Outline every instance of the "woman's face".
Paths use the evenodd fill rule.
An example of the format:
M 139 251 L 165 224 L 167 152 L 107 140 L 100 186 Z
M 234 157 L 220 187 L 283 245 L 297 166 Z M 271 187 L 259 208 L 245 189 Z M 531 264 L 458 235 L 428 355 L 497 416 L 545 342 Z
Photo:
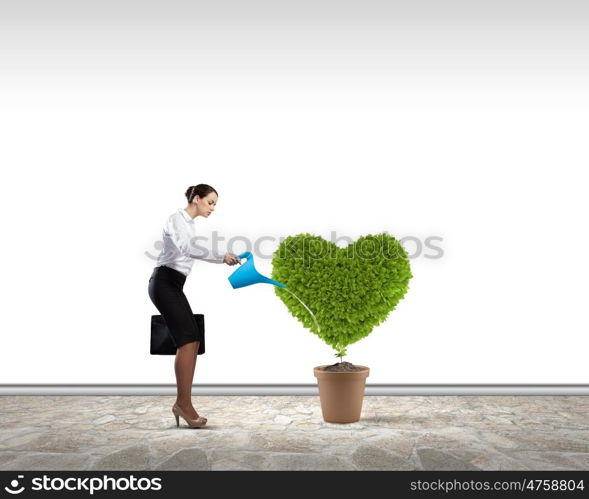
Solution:
M 196 197 L 195 198 L 197 206 L 199 212 L 202 216 L 207 217 L 214 211 L 218 198 L 217 194 L 215 192 L 211 192 L 206 196 L 204 198 Z

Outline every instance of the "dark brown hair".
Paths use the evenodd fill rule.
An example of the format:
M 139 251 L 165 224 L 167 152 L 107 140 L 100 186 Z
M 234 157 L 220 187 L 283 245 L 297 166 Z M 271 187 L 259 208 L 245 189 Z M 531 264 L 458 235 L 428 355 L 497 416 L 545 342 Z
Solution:
M 191 186 L 186 190 L 185 195 L 189 203 L 191 203 L 194 197 L 197 195 L 201 198 L 205 197 L 212 192 L 214 192 L 218 195 L 217 191 L 209 185 L 205 184 L 200 184 L 193 186 Z

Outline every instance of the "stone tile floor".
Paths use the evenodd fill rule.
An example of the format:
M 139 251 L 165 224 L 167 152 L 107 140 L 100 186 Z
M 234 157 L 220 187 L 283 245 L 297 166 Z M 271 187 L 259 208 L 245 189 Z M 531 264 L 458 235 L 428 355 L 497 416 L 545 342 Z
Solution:
M 206 428 L 190 429 L 181 418 L 178 429 L 171 409 L 175 396 L 0 396 L 0 470 L 483 470 L 589 470 L 589 396 L 365 396 L 361 420 L 350 425 L 323 422 L 318 396 L 193 396 L 194 407 L 209 420 Z

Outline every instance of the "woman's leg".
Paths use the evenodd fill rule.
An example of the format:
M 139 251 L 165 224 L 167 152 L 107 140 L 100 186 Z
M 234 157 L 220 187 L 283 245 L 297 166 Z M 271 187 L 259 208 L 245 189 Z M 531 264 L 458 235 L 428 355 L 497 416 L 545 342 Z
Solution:
M 175 371 L 177 383 L 177 396 L 176 403 L 190 418 L 197 418 L 198 415 L 192 404 L 191 394 L 197 354 L 199 345 L 198 340 L 185 344 L 177 349 L 175 361 Z

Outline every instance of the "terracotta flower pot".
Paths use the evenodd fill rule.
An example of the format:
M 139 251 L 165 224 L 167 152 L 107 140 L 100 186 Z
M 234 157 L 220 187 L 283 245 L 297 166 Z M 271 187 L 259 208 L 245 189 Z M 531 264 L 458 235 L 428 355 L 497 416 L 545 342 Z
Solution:
M 360 371 L 343 372 L 325 371 L 326 365 L 314 367 L 314 375 L 317 379 L 321 406 L 324 420 L 328 422 L 339 423 L 350 423 L 358 421 L 360 419 L 364 394 L 365 382 L 369 374 L 369 368 L 365 366 L 357 366 L 364 368 Z

